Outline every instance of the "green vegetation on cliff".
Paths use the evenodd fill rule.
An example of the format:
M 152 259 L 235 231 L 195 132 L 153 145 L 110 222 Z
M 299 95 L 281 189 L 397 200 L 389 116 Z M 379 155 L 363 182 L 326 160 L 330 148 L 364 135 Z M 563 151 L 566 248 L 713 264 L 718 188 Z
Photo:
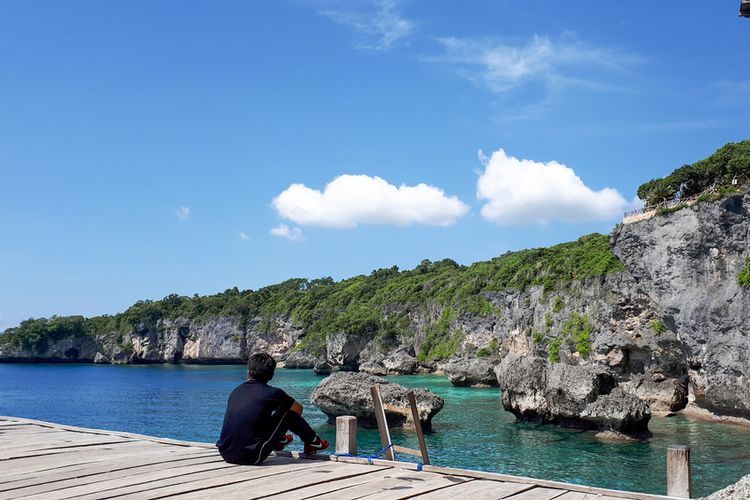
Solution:
M 645 200 L 648 206 L 654 206 L 664 201 L 673 199 L 682 186 L 683 190 L 682 196 L 686 197 L 703 193 L 714 187 L 714 197 L 722 197 L 733 192 L 735 188 L 731 181 L 737 180 L 736 186 L 740 186 L 750 181 L 750 140 L 745 140 L 740 142 L 727 144 L 708 157 L 692 164 L 687 164 L 677 169 L 665 177 L 650 180 L 639 187 L 637 193 L 640 199 Z M 705 201 L 712 199 L 711 193 L 705 193 Z
M 740 286 L 746 288 L 750 288 L 750 258 L 746 258 L 744 266 L 740 272 L 737 277 L 737 281 Z
M 552 291 L 571 281 L 622 270 L 624 265 L 612 254 L 607 236 L 592 233 L 576 241 L 553 246 L 507 253 L 491 260 L 462 266 L 449 258 L 435 263 L 425 259 L 413 270 L 401 271 L 396 267 L 375 270 L 369 275 L 362 275 L 336 282 L 332 278 L 292 279 L 254 291 L 233 288 L 214 295 L 193 297 L 170 295 L 159 301 L 139 301 L 121 314 L 86 319 L 81 316 L 26 320 L 19 327 L 6 330 L 0 340 L 28 348 L 42 348 L 47 342 L 67 335 L 86 336 L 105 335 L 122 344 L 124 334 L 145 325 L 152 327 L 160 320 L 183 318 L 200 322 L 220 316 L 237 317 L 245 327 L 252 321 L 261 321 L 256 328 L 265 332 L 273 328 L 276 316 L 286 317 L 304 328 L 303 347 L 314 352 L 321 350 L 328 336 L 338 332 L 354 335 L 373 335 L 384 347 L 414 334 L 408 313 L 421 310 L 423 317 L 433 317 L 433 322 L 426 328 L 427 337 L 418 355 L 421 360 L 442 359 L 454 353 L 463 338 L 462 332 L 455 328 L 454 321 L 462 315 L 488 316 L 502 314 L 501 310 L 487 299 L 487 292 L 543 286 L 546 291 Z

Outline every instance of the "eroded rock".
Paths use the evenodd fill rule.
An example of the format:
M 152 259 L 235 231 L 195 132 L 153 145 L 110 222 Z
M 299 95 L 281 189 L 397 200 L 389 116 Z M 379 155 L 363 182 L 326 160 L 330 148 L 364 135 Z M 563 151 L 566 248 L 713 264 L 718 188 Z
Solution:
M 486 358 L 476 358 L 472 359 L 462 359 L 443 365 L 442 368 L 448 377 L 450 382 L 455 386 L 466 387 L 494 387 L 498 386 L 497 377 L 495 376 L 494 369 L 498 361 L 494 359 Z
M 510 354 L 494 369 L 501 389 L 503 407 L 521 420 L 555 424 L 562 426 L 613 432 L 638 438 L 649 436 L 648 423 L 651 416 L 649 405 L 639 398 L 616 387 L 617 383 L 613 375 L 601 366 L 593 365 L 572 366 L 559 363 L 550 363 L 544 358 Z
M 367 427 L 377 427 L 370 387 L 379 383 L 389 427 L 414 427 L 409 404 L 406 395 L 409 389 L 381 378 L 363 373 L 351 372 L 337 372 L 323 380 L 312 393 L 312 402 L 327 415 L 330 423 L 334 423 L 336 416 L 352 415 L 357 417 L 360 424 Z M 420 422 L 426 433 L 432 431 L 432 419 L 443 407 L 445 401 L 427 389 L 413 389 L 416 398 Z

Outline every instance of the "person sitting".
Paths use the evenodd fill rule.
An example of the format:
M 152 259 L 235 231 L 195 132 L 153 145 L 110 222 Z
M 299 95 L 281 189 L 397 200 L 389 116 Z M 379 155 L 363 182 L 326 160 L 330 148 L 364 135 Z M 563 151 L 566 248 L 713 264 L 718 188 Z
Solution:
M 320 438 L 302 416 L 303 410 L 302 405 L 280 389 L 267 385 L 275 373 L 276 361 L 266 353 L 255 353 L 248 360 L 248 380 L 234 389 L 229 396 L 221 433 L 216 445 L 222 457 L 226 462 L 246 465 L 259 465 L 268 457 L 273 450 L 279 451 L 294 440 L 286 431 L 294 432 L 303 441 L 305 453 L 311 454 L 328 448 L 329 442 Z

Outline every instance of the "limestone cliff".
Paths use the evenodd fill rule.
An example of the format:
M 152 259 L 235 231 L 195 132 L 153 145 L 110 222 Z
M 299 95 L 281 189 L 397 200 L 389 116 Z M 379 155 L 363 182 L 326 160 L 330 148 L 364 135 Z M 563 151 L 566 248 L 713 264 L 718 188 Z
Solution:
M 746 194 L 734 196 L 722 201 L 704 203 L 637 223 L 623 226 L 612 234 L 613 251 L 625 263 L 641 290 L 647 294 L 670 331 L 676 334 L 684 349 L 689 372 L 691 397 L 697 405 L 724 414 L 750 418 L 750 338 L 750 290 L 739 285 L 737 279 L 750 252 L 750 219 L 748 211 L 750 196 Z

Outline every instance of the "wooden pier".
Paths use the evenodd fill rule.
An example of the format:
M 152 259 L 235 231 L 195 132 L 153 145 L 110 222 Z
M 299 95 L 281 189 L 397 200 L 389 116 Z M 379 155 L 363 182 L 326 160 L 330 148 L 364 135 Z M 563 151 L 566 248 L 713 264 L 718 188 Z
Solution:
M 165 497 L 226 499 L 300 499 L 305 498 L 328 499 L 370 498 L 395 499 L 409 498 L 430 499 L 450 499 L 454 498 L 528 500 L 605 500 L 628 499 L 647 500 L 668 499 L 672 497 L 603 489 L 535 479 L 427 465 L 418 470 L 416 464 L 390 461 L 326 455 L 308 457 L 295 453 L 282 453 L 271 457 L 261 466 L 241 466 L 224 463 L 212 444 L 171 440 L 133 434 L 67 426 L 13 417 L 0 417 L 0 499 L 41 499 L 48 500 L 74 498 L 97 499 L 113 498 L 154 499 Z

